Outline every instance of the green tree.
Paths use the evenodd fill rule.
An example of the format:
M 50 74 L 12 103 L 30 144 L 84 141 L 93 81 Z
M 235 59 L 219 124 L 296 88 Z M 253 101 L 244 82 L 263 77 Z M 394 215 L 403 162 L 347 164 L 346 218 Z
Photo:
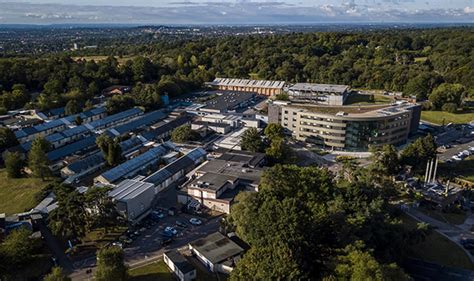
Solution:
M 111 98 L 107 100 L 106 105 L 107 112 L 110 114 L 114 114 L 123 111 L 127 110 L 135 106 L 135 102 L 133 98 L 131 96 L 127 95 L 116 95 Z
M 80 115 L 77 115 L 75 119 L 75 123 L 78 127 L 79 126 L 83 123 L 83 121 Z
M 370 166 L 370 169 L 375 172 L 387 176 L 396 175 L 400 170 L 400 162 L 396 148 L 392 145 L 384 145 L 382 148 L 378 147 L 370 147 L 372 162 Z
M 108 147 L 108 151 L 106 159 L 109 166 L 114 166 L 120 163 L 121 157 L 121 149 L 120 144 L 118 139 L 117 138 L 115 139 L 109 143 Z
M 276 138 L 285 138 L 284 129 L 280 124 L 271 123 L 266 127 L 264 131 L 264 135 L 270 140 L 272 140 Z
M 5 261 L 8 263 L 9 267 L 17 267 L 29 261 L 33 257 L 34 251 L 36 247 L 37 241 L 31 239 L 30 236 L 32 233 L 27 229 L 22 227 L 12 231 L 0 245 L 0 253 L 5 257 Z
M 88 215 L 88 222 L 89 228 L 100 227 L 104 227 L 107 233 L 109 228 L 117 225 L 118 221 L 117 219 L 119 216 L 114 204 L 111 199 L 108 195 L 109 189 L 102 187 L 92 187 L 87 190 L 84 196 L 86 209 L 87 208 L 94 211 Z
M 121 149 L 120 144 L 118 139 L 113 139 L 106 134 L 104 134 L 106 133 L 102 134 L 96 139 L 96 143 L 101 151 L 102 151 L 103 155 L 107 162 L 110 166 L 114 166 L 120 163 L 121 157 Z
M 300 266 L 296 262 L 294 258 L 295 252 L 284 243 L 278 243 L 264 247 L 252 247 L 237 264 L 235 269 L 230 276 L 230 280 L 301 280 L 304 275 L 301 271 Z
M 272 162 L 277 163 L 291 163 L 293 160 L 293 152 L 291 148 L 287 145 L 284 138 L 278 137 L 274 137 L 276 138 L 273 138 L 270 145 L 265 151 L 265 152 L 268 158 L 272 160 Z
M 28 155 L 28 166 L 32 172 L 35 177 L 39 177 L 43 180 L 51 175 L 51 171 L 49 168 L 49 160 L 47 156 L 47 152 L 49 151 L 51 146 L 50 143 L 43 138 L 36 138 L 32 143 L 31 148 Z
M 443 112 L 444 111 L 451 113 L 455 113 L 457 112 L 458 106 L 454 103 L 446 103 L 444 104 L 443 104 L 441 108 Z
M 78 102 L 77 100 L 73 99 L 68 102 L 67 103 L 65 107 L 65 114 L 68 115 L 73 115 L 78 113 L 81 112 L 81 107 Z
M 51 230 L 57 236 L 67 239 L 84 237 L 87 227 L 87 213 L 85 207 L 85 202 L 84 195 L 79 193 L 75 188 L 65 185 L 56 185 L 53 190 L 57 200 L 58 207 L 50 213 L 48 217 L 49 223 L 48 223 Z
M 7 173 L 10 178 L 18 178 L 22 176 L 22 171 L 24 167 L 24 162 L 20 153 L 16 152 L 7 152 L 5 158 L 5 165 Z
M 242 139 L 240 144 L 242 149 L 245 150 L 253 152 L 260 152 L 262 151 L 264 147 L 262 139 L 260 135 L 260 134 L 256 128 L 248 128 L 242 135 Z
M 58 267 L 53 267 L 51 273 L 45 276 L 44 281 L 70 281 L 71 279 L 63 272 L 62 268 Z
M 95 280 L 102 281 L 108 281 L 113 280 L 120 281 L 124 281 L 128 279 L 127 268 L 124 263 L 124 259 L 123 250 L 118 247 L 110 247 L 106 248 L 103 248 L 97 252 L 97 269 L 95 275 Z
M 379 263 L 371 254 L 370 252 L 364 251 L 355 246 L 352 245 L 345 248 L 346 254 L 338 257 L 337 265 L 335 269 L 336 275 L 338 280 L 372 280 L 374 281 L 391 280 L 395 281 L 410 280 L 412 279 L 407 275 L 395 264 L 384 265 Z
M 1 152 L 4 149 L 12 147 L 19 144 L 14 133 L 12 130 L 6 127 L 1 127 L 0 130 L 0 147 L 3 149 L 0 149 Z
M 467 96 L 467 90 L 463 85 L 459 84 L 454 84 L 444 83 L 439 86 L 430 94 L 429 99 L 430 101 L 436 109 L 441 109 L 443 105 L 449 103 L 453 103 L 459 107 L 464 97 Z
M 102 152 L 104 156 L 104 158 L 107 158 L 108 153 L 109 149 L 109 145 L 113 140 L 106 134 L 104 133 L 97 137 L 96 142 L 97 145 Z
M 91 100 L 87 100 L 85 103 L 83 110 L 84 112 L 87 111 L 88 111 L 94 108 L 94 106 Z
M 415 171 L 419 171 L 425 168 L 427 161 L 436 157 L 437 151 L 437 146 L 434 137 L 431 135 L 427 135 L 426 137 L 420 138 L 414 142 L 405 147 L 405 149 L 401 152 L 400 157 L 402 165 L 408 165 L 412 166 Z
M 189 141 L 197 140 L 197 133 L 192 130 L 190 125 L 183 125 L 174 129 L 171 134 L 171 139 L 173 142 L 182 143 Z

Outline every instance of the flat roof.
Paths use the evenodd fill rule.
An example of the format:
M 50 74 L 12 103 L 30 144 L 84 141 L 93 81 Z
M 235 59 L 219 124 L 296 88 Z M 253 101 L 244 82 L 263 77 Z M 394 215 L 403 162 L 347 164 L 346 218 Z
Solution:
M 203 238 L 194 241 L 190 243 L 192 247 L 207 259 L 215 265 L 244 252 L 244 249 L 242 248 L 230 239 L 219 232 L 216 232 Z
M 238 180 L 238 178 L 237 177 L 218 173 L 208 172 L 206 173 L 200 177 L 193 180 L 188 187 L 191 188 L 196 188 L 205 189 L 213 191 L 217 191 L 230 182 L 234 182 Z
M 325 84 L 307 83 L 297 83 L 289 87 L 290 92 L 291 91 L 300 91 L 313 92 L 317 92 L 336 93 L 341 94 L 349 90 L 350 86 L 346 85 Z
M 199 167 L 198 171 L 204 173 L 216 173 L 236 177 L 240 179 L 251 181 L 257 183 L 259 182 L 262 174 L 264 170 L 254 168 L 244 167 L 244 163 L 240 163 L 223 160 L 217 159 L 212 159 L 214 160 L 209 160 Z
M 297 108 L 311 112 L 325 114 L 325 115 L 356 118 L 379 117 L 385 117 L 394 115 L 402 113 L 407 111 L 411 108 L 420 105 L 407 103 L 405 104 L 395 104 L 373 105 L 361 105 L 339 106 L 310 105 L 306 104 L 291 103 L 286 106 L 282 107 L 290 107 Z
M 215 86 L 228 86 L 251 87 L 266 88 L 279 89 L 283 89 L 283 88 L 286 83 L 285 81 L 260 80 L 239 79 L 233 78 L 215 78 L 214 81 L 206 83 L 206 85 Z
M 194 266 L 180 253 L 176 250 L 169 250 L 164 253 L 165 256 L 170 260 L 171 260 L 175 267 L 176 267 L 184 274 L 185 274 L 194 270 L 195 270 Z
M 217 110 L 229 110 L 233 109 L 243 102 L 250 100 L 255 97 L 255 93 L 242 92 L 232 91 L 222 91 L 216 98 L 206 101 L 206 105 L 200 109 Z

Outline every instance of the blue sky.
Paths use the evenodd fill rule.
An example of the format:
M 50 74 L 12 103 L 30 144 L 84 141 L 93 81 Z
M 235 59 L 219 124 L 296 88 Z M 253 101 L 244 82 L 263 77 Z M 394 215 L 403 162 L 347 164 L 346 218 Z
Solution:
M 0 0 L 0 23 L 33 23 L 38 24 L 61 23 L 126 23 L 151 24 L 250 24 L 348 22 L 474 22 L 474 0 L 318 0 L 158 0 L 136 0 L 132 1 L 120 0 L 84 0 L 80 1 L 66 0 Z

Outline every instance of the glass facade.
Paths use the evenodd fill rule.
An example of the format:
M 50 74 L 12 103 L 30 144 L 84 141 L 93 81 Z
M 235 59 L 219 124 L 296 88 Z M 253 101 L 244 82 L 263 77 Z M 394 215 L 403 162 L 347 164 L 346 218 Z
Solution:
M 346 136 L 345 145 L 347 150 L 367 150 L 368 146 L 372 144 L 377 144 L 376 139 L 382 135 L 380 131 L 384 125 L 379 122 L 381 121 L 358 121 L 356 122 L 352 121 L 348 121 L 346 129 Z

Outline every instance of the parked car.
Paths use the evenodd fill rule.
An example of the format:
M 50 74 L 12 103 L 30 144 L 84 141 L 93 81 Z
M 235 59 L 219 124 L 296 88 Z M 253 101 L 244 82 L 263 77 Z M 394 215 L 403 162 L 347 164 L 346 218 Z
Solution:
M 112 245 L 118 247 L 123 248 L 123 244 L 120 242 L 113 242 Z
M 165 238 L 161 240 L 161 246 L 166 246 L 172 243 L 173 242 L 173 238 L 171 237 L 167 237 L 169 238 Z
M 192 224 L 195 225 L 201 225 L 202 223 L 202 221 L 196 218 L 192 218 L 188 221 Z
M 167 227 L 166 227 L 164 231 L 166 232 L 173 233 L 171 234 L 175 235 L 179 232 L 174 228 L 169 226 Z
M 184 222 L 177 220 L 176 223 L 176 225 L 180 227 L 185 228 L 187 227 L 187 224 Z
M 164 218 L 165 216 L 162 212 L 156 211 L 152 211 L 150 215 L 151 218 L 156 221 L 157 220 Z
M 464 160 L 462 158 L 457 155 L 453 156 L 452 159 L 456 161 L 459 161 Z

